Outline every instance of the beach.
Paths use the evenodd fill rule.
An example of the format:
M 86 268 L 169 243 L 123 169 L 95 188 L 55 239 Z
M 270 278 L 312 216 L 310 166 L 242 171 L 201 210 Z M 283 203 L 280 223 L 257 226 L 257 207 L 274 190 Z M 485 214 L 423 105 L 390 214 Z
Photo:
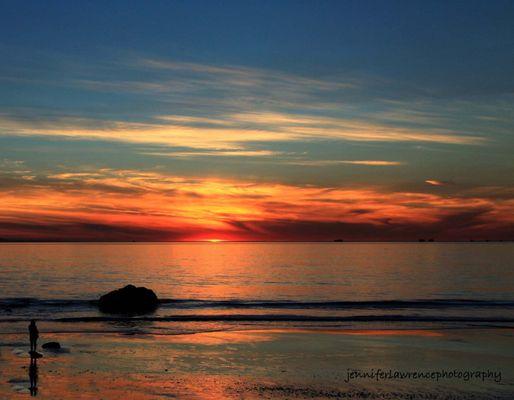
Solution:
M 159 399 L 166 398 L 189 399 L 332 399 L 510 399 L 514 390 L 514 331 L 510 329 L 443 330 L 322 330 L 293 328 L 276 330 L 231 330 L 172 335 L 105 333 L 62 333 L 42 330 L 44 340 L 57 340 L 64 346 L 59 352 L 43 351 L 44 357 L 38 361 L 37 396 L 42 399 Z M 0 352 L 0 399 L 23 399 L 29 396 L 28 346 L 24 334 L 2 334 Z M 481 377 L 428 378 L 402 379 L 356 377 L 356 371 L 370 373 L 379 369 L 385 372 L 423 372 L 487 373 Z M 355 376 L 349 377 L 350 369 Z

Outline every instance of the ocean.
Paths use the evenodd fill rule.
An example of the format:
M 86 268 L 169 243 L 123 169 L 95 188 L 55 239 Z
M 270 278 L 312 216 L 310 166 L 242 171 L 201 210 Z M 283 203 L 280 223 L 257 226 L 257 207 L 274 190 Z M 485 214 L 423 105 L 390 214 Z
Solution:
M 514 243 L 238 243 L 21 243 L 0 245 L 0 325 L 4 332 L 24 332 L 27 319 L 34 318 L 53 330 L 65 330 L 77 332 L 106 331 L 175 333 L 229 328 L 306 327 L 358 329 L 454 327 L 461 328 L 483 326 L 505 327 L 514 325 Z M 160 307 L 154 314 L 129 317 L 103 314 L 98 311 L 96 302 L 101 295 L 129 283 L 154 289 L 160 300 Z
M 0 244 L 0 399 L 23 399 L 35 394 L 42 399 L 115 399 L 154 400 L 165 398 L 208 400 L 237 399 L 453 399 L 512 400 L 514 391 L 514 293 L 514 245 L 510 243 L 83 243 Z M 131 316 L 101 314 L 96 306 L 99 296 L 129 283 L 154 289 L 161 302 L 154 314 Z M 32 318 L 37 319 L 41 357 L 37 364 L 28 358 L 27 323 Z M 58 350 L 45 349 L 42 345 L 52 340 L 61 343 Z

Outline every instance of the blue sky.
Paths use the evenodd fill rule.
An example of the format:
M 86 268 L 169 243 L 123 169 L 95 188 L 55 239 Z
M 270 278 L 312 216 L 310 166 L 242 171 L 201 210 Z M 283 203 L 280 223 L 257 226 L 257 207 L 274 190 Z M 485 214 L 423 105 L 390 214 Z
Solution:
M 398 215 L 398 225 L 411 223 L 413 208 L 435 209 L 440 221 L 450 215 L 472 215 L 470 232 L 459 231 L 449 235 L 432 220 L 426 232 L 453 238 L 485 234 L 484 227 L 505 237 L 512 227 L 509 221 L 498 227 L 498 219 L 512 206 L 513 188 L 514 23 L 514 3 L 507 1 L 142 1 L 25 2 L 3 1 L 0 7 L 0 158 L 2 167 L 0 185 L 7 193 L 43 190 L 49 200 L 66 190 L 83 190 L 80 199 L 91 206 L 79 215 L 60 216 L 59 224 L 104 218 L 92 199 L 99 195 L 98 179 L 107 196 L 114 190 L 107 182 L 132 179 L 136 170 L 143 178 L 149 174 L 233 185 L 285 185 L 293 191 L 313 187 L 322 190 L 373 190 L 378 202 L 396 204 L 395 196 L 411 193 L 426 197 L 403 211 L 396 209 L 384 218 L 384 209 L 363 221 L 341 209 L 316 219 L 314 213 L 280 218 L 260 203 L 244 214 L 225 198 L 227 209 L 212 217 L 219 223 L 214 230 L 232 238 L 290 237 L 289 230 L 275 228 L 303 218 L 309 223 L 368 223 L 370 229 L 356 232 L 342 225 L 330 233 L 371 239 L 378 226 Z M 59 236 L 48 221 L 48 204 L 36 213 L 33 203 L 26 208 L 5 208 L 1 213 L 10 224 L 2 236 L 28 237 L 47 223 L 51 238 Z M 380 239 L 406 239 L 412 231 L 379 227 Z M 270 225 L 243 232 L 232 232 L 234 223 L 254 222 L 263 217 Z M 193 221 L 179 223 L 193 226 L 171 238 L 198 237 Z M 308 230 L 301 238 L 323 238 L 322 229 Z M 166 234 L 173 219 L 158 222 Z M 115 213 L 129 213 L 119 201 Z M 83 181 L 63 182 L 71 177 L 83 176 Z M 160 215 L 159 209 L 140 213 Z M 95 188 L 86 188 L 93 175 Z M 144 223 L 124 220 L 112 224 Z M 156 239 L 169 237 L 158 232 Z M 33 214 L 22 220 L 20 214 Z

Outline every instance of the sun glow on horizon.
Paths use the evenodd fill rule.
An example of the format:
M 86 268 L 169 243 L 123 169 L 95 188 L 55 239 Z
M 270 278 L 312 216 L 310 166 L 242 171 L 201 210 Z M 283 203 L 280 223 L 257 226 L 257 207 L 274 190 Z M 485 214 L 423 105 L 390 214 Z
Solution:
M 487 187 L 488 197 L 484 196 L 485 187 L 454 194 L 388 190 L 371 186 L 355 187 L 307 186 L 282 183 L 207 177 L 186 178 L 164 172 L 108 169 L 80 169 L 44 175 L 41 171 L 28 181 L 23 177 L 30 172 L 15 163 L 12 172 L 7 174 L 13 187 L 23 187 L 23 191 L 0 190 L 0 238 L 5 240 L 152 241 L 193 241 L 215 243 L 231 241 L 292 240 L 330 240 L 343 236 L 348 240 L 369 240 L 373 239 L 410 240 L 421 236 L 424 229 L 440 232 L 439 238 L 456 239 L 472 237 L 491 237 L 510 238 L 514 203 L 509 199 L 502 199 L 500 190 L 494 197 L 494 187 Z M 453 188 L 448 182 L 448 192 Z

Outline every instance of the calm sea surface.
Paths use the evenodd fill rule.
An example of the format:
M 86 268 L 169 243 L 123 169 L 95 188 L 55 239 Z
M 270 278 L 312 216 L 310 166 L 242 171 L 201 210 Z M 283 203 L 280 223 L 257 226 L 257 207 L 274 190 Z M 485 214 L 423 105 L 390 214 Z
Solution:
M 43 320 L 87 321 L 91 318 L 101 321 L 112 317 L 100 314 L 92 300 L 109 291 L 129 283 L 153 289 L 164 303 L 152 317 L 155 321 L 173 321 L 176 316 L 194 321 L 210 316 L 216 321 L 251 322 L 287 321 L 316 323 L 349 324 L 372 322 L 431 322 L 467 324 L 511 324 L 514 317 L 514 243 L 226 243 L 199 243 L 83 244 L 0 244 L 0 320 L 6 323 L 20 321 L 33 316 Z

